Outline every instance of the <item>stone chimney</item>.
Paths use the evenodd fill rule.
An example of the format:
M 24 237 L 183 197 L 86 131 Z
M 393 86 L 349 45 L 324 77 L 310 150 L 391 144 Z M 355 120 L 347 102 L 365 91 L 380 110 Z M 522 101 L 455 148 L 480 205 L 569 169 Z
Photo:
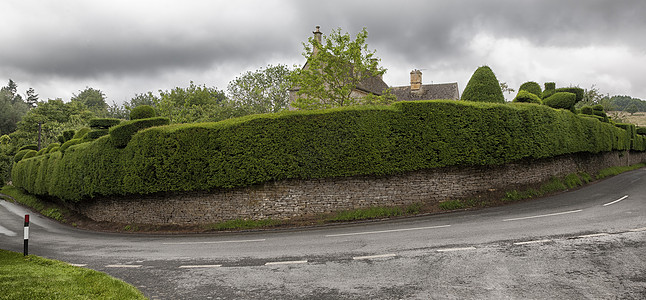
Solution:
M 419 70 L 416 69 L 410 72 L 411 91 L 416 91 L 420 89 L 422 84 L 422 72 Z
M 320 26 L 315 26 L 316 30 L 314 31 L 313 32 L 315 40 L 316 41 L 320 44 L 322 43 L 322 34 L 320 31 Z M 318 47 L 315 46 L 313 50 L 313 54 L 315 55 L 317 54 L 319 50 Z

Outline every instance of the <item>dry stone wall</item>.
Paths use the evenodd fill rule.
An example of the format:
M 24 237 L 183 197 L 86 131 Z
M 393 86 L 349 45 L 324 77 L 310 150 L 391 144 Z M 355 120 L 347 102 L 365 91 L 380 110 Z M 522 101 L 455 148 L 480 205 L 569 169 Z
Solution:
M 528 160 L 500 166 L 453 167 L 423 170 L 388 176 L 364 176 L 271 182 L 250 187 L 206 192 L 195 192 L 149 195 L 137 197 L 103 197 L 80 203 L 73 208 L 95 221 L 160 225 L 190 225 L 214 223 L 237 219 L 286 219 L 314 214 L 376 206 L 396 206 L 420 203 L 435 203 L 446 200 L 476 197 L 480 194 L 497 190 L 502 191 L 546 181 L 555 176 L 560 177 L 576 172 L 595 174 L 602 169 L 613 166 L 624 166 L 646 161 L 646 152 L 609 152 L 598 154 L 578 154 L 538 160 Z

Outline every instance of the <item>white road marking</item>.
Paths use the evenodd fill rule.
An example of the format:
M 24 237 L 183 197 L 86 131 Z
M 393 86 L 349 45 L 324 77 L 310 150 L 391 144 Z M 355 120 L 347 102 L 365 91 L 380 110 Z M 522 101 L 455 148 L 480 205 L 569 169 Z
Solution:
M 0 225 L 0 234 L 3 234 L 7 236 L 15 236 L 18 234 Z
M 272 262 L 268 262 L 265 264 L 266 266 L 273 265 L 277 265 L 294 264 L 303 264 L 309 262 L 306 260 L 302 260 L 298 261 L 286 261 Z
M 394 257 L 397 255 L 395 254 L 381 254 L 381 255 L 363 256 L 353 257 L 353 260 L 361 260 L 372 259 L 383 258 Z
M 179 268 L 218 268 L 222 266 L 220 265 L 187 265 L 183 266 L 179 266 Z
M 459 251 L 474 250 L 477 248 L 473 247 L 464 247 L 460 248 L 451 248 L 439 249 L 435 250 L 438 252 L 446 252 Z
M 117 264 L 113 265 L 107 265 L 104 267 L 111 268 L 138 268 L 142 266 L 143 265 L 126 265 Z
M 77 267 L 84 267 L 88 265 L 86 264 L 77 264 L 69 263 L 69 265 Z
M 515 218 L 505 219 L 502 221 L 513 221 L 529 219 L 544 217 L 554 216 L 567 214 L 581 212 L 582 210 L 583 209 L 578 209 L 580 210 L 577 210 L 562 212 L 548 214 L 532 216 Z
M 544 243 L 552 241 L 548 239 L 544 239 L 542 240 L 537 240 L 521 242 L 512 243 L 515 245 L 523 245 L 539 243 Z
M 629 195 L 626 195 L 622 197 L 621 198 L 611 202 L 604 204 L 602 205 L 605 206 L 606 206 L 614 204 L 623 200 L 629 197 L 627 196 Z
M 386 233 L 401 232 L 418 230 L 435 229 L 448 227 L 452 225 L 441 225 L 437 226 L 422 227 L 414 228 L 396 229 L 390 230 L 374 231 L 364 232 L 360 232 L 341 234 L 337 234 L 327 235 L 324 237 L 334 237 L 347 236 L 360 235 L 373 234 Z
M 606 236 L 610 234 L 606 233 L 594 233 L 596 234 L 591 234 L 578 236 L 578 238 L 586 238 L 593 237 Z
M 214 244 L 235 243 L 239 243 L 258 242 L 262 242 L 266 240 L 267 239 L 255 239 L 253 240 L 239 240 L 221 241 L 201 242 L 181 242 L 165 243 L 162 244 L 166 245 L 187 245 L 206 244 Z
M 644 228 L 639 228 L 628 230 L 632 232 L 646 231 L 646 227 L 642 227 Z

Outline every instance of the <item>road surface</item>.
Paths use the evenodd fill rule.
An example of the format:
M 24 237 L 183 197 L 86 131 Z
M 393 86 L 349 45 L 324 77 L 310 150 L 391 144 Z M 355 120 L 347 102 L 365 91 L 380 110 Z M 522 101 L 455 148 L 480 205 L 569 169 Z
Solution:
M 325 227 L 258 232 L 181 235 L 153 235 L 100 233 L 81 230 L 59 224 L 6 201 L 0 201 L 0 248 L 20 252 L 23 246 L 23 215 L 31 213 L 30 253 L 105 272 L 136 286 L 152 299 L 526 299 L 646 299 L 646 169 L 639 169 L 616 176 L 574 191 L 500 207 L 402 219 Z

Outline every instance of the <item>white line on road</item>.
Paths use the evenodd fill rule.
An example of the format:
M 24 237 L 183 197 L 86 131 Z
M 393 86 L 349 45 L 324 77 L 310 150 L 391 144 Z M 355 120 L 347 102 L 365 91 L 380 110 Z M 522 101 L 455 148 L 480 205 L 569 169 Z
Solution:
M 138 268 L 142 266 L 143 265 L 124 265 L 117 264 L 113 265 L 107 265 L 104 267 L 111 268 Z
M 594 233 L 596 234 L 591 234 L 578 236 L 578 238 L 586 238 L 593 237 L 606 236 L 610 234 L 606 233 Z
M 298 261 L 286 261 L 272 262 L 268 262 L 265 264 L 266 266 L 273 265 L 278 265 L 295 264 L 303 264 L 309 262 L 306 260 L 302 260 Z
M 86 264 L 77 264 L 69 263 L 69 265 L 77 267 L 84 267 L 88 265 Z
M 3 234 L 9 236 L 15 236 L 18 234 L 0 225 L 0 234 Z
M 187 245 L 206 244 L 216 244 L 233 243 L 237 243 L 258 242 L 262 242 L 266 240 L 267 239 L 255 239 L 253 240 L 240 240 L 220 241 L 200 242 L 181 242 L 165 243 L 162 244 L 166 245 Z
M 602 205 L 605 206 L 606 206 L 614 204 L 623 200 L 629 197 L 627 196 L 629 195 L 626 195 L 622 197 L 621 198 L 611 202 L 604 204 Z
M 435 251 L 440 252 L 446 252 L 459 251 L 474 250 L 477 248 L 473 247 L 464 247 L 460 248 L 450 248 L 438 249 Z
M 644 228 L 639 228 L 628 230 L 632 232 L 646 231 L 646 227 L 642 227 Z
M 523 245 L 539 243 L 544 243 L 552 241 L 548 239 L 544 239 L 542 240 L 537 240 L 521 242 L 512 243 L 515 245 Z
M 361 260 L 372 259 L 383 258 L 394 257 L 397 255 L 395 254 L 381 254 L 381 255 L 363 256 L 353 257 L 353 260 Z
M 562 212 L 548 214 L 532 216 L 516 218 L 505 219 L 502 221 L 512 221 L 530 219 L 544 217 L 554 216 L 567 214 L 581 212 L 582 210 L 583 209 L 578 209 L 580 210 L 577 210 Z
M 222 266 L 220 265 L 185 265 L 183 266 L 179 266 L 179 268 L 218 268 Z
M 380 231 L 358 232 L 354 233 L 338 234 L 327 235 L 324 237 L 336 237 L 345 236 L 360 235 L 373 234 L 386 233 L 401 232 L 419 230 L 432 229 L 443 228 L 451 226 L 452 225 L 441 225 L 439 226 L 431 226 L 427 227 L 409 228 L 402 229 L 384 230 Z

